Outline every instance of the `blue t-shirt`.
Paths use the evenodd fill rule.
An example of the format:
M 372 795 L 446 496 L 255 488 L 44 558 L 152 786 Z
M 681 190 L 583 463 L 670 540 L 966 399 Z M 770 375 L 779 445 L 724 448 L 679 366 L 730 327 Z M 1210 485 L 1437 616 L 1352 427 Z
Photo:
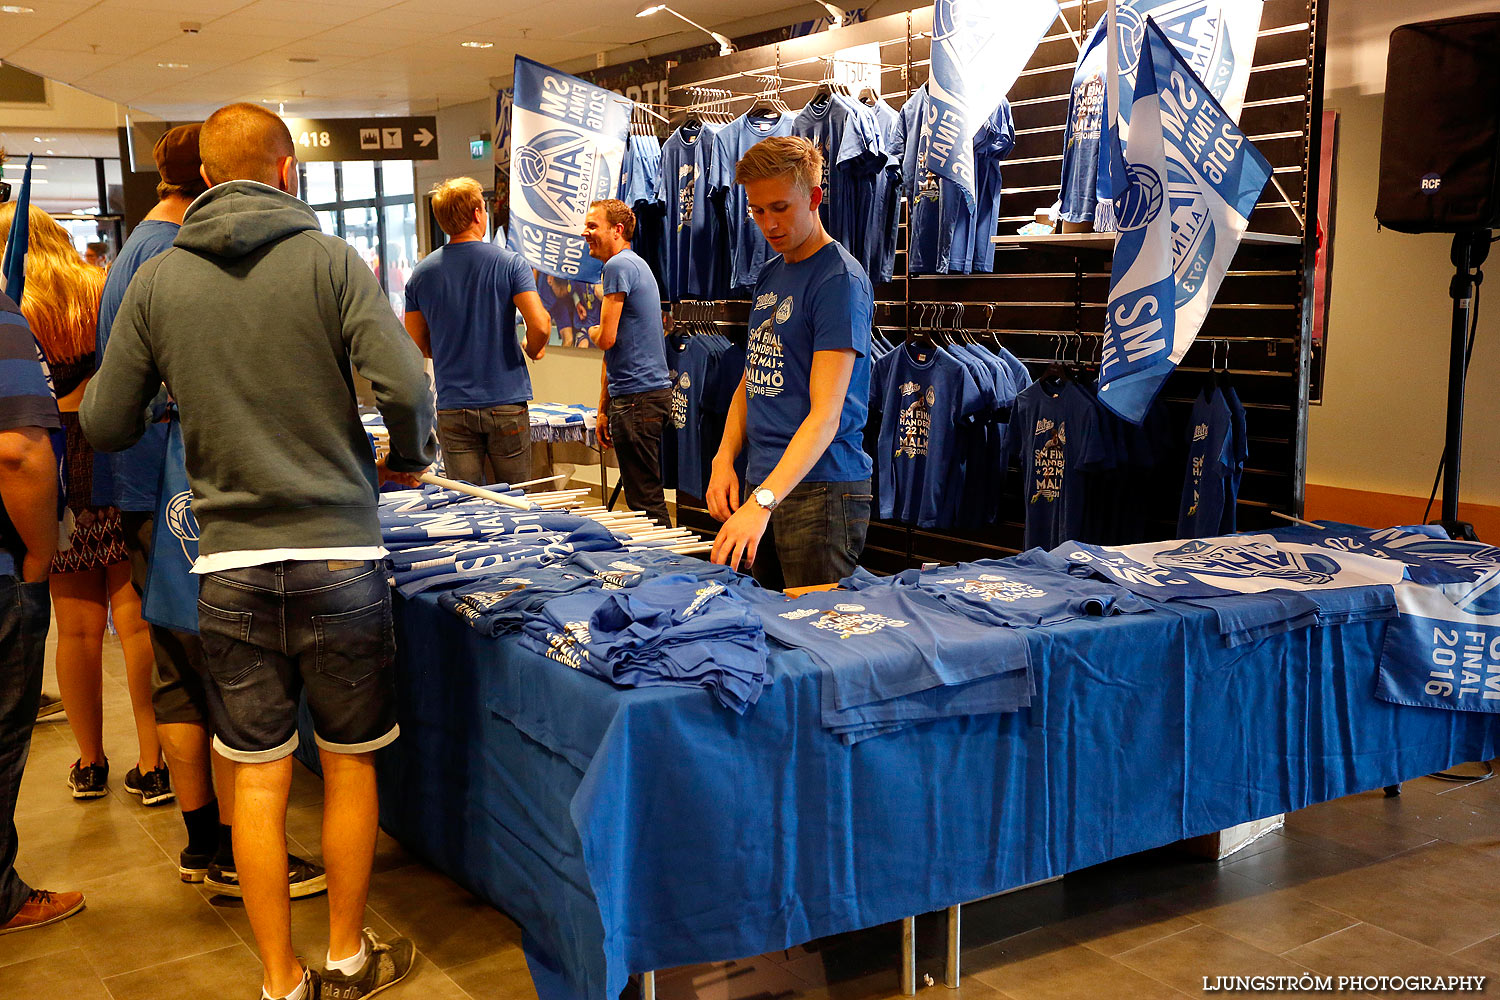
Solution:
M 1106 20 L 1101 18 L 1096 24 L 1076 65 L 1065 132 L 1059 215 L 1062 220 L 1075 223 L 1093 222 L 1098 206 L 1097 183 L 1099 168 L 1102 127 L 1106 110 L 1105 80 L 1107 72 Z
M 473 409 L 526 402 L 532 398 L 531 380 L 516 329 L 516 295 L 537 290 L 531 269 L 520 255 L 482 240 L 448 244 L 432 252 L 415 267 L 406 287 L 406 311 L 421 312 L 429 331 L 439 410 Z
M 669 301 L 718 297 L 719 228 L 708 198 L 708 184 L 714 137 L 717 127 L 705 123 L 695 127 L 684 125 L 671 136 L 662 148 L 659 199 L 665 206 L 666 220 L 665 260 L 666 296 Z
M 903 346 L 892 352 L 889 366 L 883 368 L 881 391 L 881 426 L 879 443 L 880 517 L 926 528 L 945 526 L 951 522 L 947 500 L 958 491 L 965 472 L 960 463 L 960 429 L 980 408 L 986 398 L 970 367 L 947 349 Z
M 922 84 L 902 107 L 891 153 L 901 160 L 906 198 L 909 204 L 908 269 L 909 274 L 949 273 L 950 260 L 956 246 L 964 247 L 961 257 L 972 257 L 972 214 L 961 188 L 922 167 L 919 157 L 919 140 L 921 124 L 929 102 L 927 84 Z
M 888 160 L 880 125 L 872 109 L 842 94 L 814 98 L 795 116 L 790 134 L 808 139 L 818 147 L 823 157 L 823 200 L 820 211 L 827 233 L 850 250 L 862 245 L 869 220 L 859 210 L 872 201 L 876 174 L 887 166 Z
M 702 456 L 703 449 L 702 428 L 703 413 L 702 404 L 711 361 L 716 346 L 707 335 L 691 337 L 677 361 L 678 371 L 674 384 L 668 419 L 677 436 L 677 488 L 694 497 L 702 497 L 706 492 L 706 479 Z
M 41 351 L 18 307 L 9 297 L 0 292 L 0 432 L 30 427 L 56 430 L 61 426 L 46 364 Z M 4 507 L 0 502 L 0 576 L 14 576 L 25 549 Z
M 975 170 L 977 177 L 976 206 L 973 225 L 972 273 L 993 273 L 995 247 L 992 241 L 997 232 L 1002 190 L 1002 162 L 1015 146 L 1015 128 L 1009 101 L 1002 101 L 974 138 L 973 147 Z
M 1200 538 L 1218 536 L 1233 467 L 1233 414 L 1222 393 L 1215 388 L 1200 393 L 1192 408 L 1189 424 L 1189 451 L 1177 526 L 1177 538 Z
M 828 448 L 804 478 L 807 482 L 856 482 L 870 478 L 872 462 L 861 446 L 868 409 L 870 374 L 870 337 L 874 304 L 872 286 L 862 268 L 840 244 L 832 242 L 801 262 L 789 263 L 779 255 L 767 264 L 755 289 L 746 357 L 747 442 L 748 448 L 747 485 L 762 483 L 780 460 L 792 437 L 810 413 L 810 379 L 813 354 L 818 351 L 852 349 L 856 357 L 837 433 Z
M 885 167 L 876 171 L 868 193 L 870 204 L 860 208 L 860 217 L 865 220 L 863 251 L 854 255 L 861 260 L 873 282 L 882 283 L 892 280 L 900 222 L 900 204 L 902 181 L 902 160 L 894 153 L 897 134 L 900 127 L 900 114 L 882 100 L 876 100 L 871 109 L 879 129 L 883 145 L 888 155 Z
M 770 254 L 769 246 L 756 224 L 750 217 L 745 189 L 734 181 L 738 162 L 752 146 L 769 137 L 791 135 L 793 116 L 762 109 L 741 116 L 714 135 L 708 187 L 711 197 L 723 198 L 731 265 L 729 284 L 732 290 L 747 291 L 754 287 Z
M 1087 473 L 1112 466 L 1114 462 L 1101 429 L 1096 401 L 1078 383 L 1064 382 L 1059 390 L 1051 390 L 1041 381 L 1018 395 L 1011 420 L 1011 452 L 1019 457 L 1024 476 L 1023 499 L 1025 506 L 1024 547 L 1052 548 L 1067 540 L 1077 539 L 1084 529 L 1087 507 Z
M 1226 385 L 1220 389 L 1223 397 L 1230 410 L 1233 431 L 1231 453 L 1233 462 L 1220 530 L 1221 534 L 1234 533 L 1237 529 L 1237 504 L 1241 484 L 1249 453 L 1247 413 L 1234 388 Z
M 661 145 L 655 135 L 630 133 L 622 163 L 619 199 L 633 209 L 637 204 L 654 202 L 660 182 L 661 166 Z
M 654 277 L 643 259 L 628 248 L 608 260 L 603 267 L 603 288 L 605 296 L 623 293 L 625 297 L 614 344 L 604 354 L 609 394 L 613 398 L 669 387 L 660 293 Z
M 123 511 L 155 511 L 162 466 L 166 454 L 167 424 L 151 423 L 140 441 L 128 449 L 114 453 L 95 453 L 92 503 L 102 506 L 114 506 Z M 108 271 L 99 306 L 96 340 L 96 364 L 102 364 L 110 331 L 131 279 L 144 262 L 171 248 L 180 228 L 177 223 L 150 219 L 137 225 Z

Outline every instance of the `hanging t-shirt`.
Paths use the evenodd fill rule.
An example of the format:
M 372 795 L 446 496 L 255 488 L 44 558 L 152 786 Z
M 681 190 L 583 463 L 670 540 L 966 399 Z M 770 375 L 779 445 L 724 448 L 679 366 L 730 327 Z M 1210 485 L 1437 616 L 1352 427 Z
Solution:
M 878 99 L 868 106 L 875 120 L 887 156 L 885 166 L 873 172 L 871 184 L 860 186 L 859 191 L 864 200 L 857 208 L 858 218 L 865 220 L 857 247 L 850 252 L 862 263 L 873 283 L 883 283 L 892 280 L 900 225 L 901 174 L 902 160 L 895 153 L 895 144 L 900 125 L 900 114 L 883 101 Z
M 669 386 L 660 294 L 654 278 L 644 261 L 628 247 L 605 262 L 603 270 L 603 291 L 606 296 L 623 293 L 625 297 L 614 343 L 604 354 L 609 394 L 613 398 L 665 388 Z
M 984 395 L 969 367 L 949 350 L 908 344 L 894 351 L 881 388 L 881 435 L 879 445 L 880 517 L 928 528 L 950 525 L 948 501 L 961 487 L 963 480 L 960 425 L 968 423 L 984 402 Z
M 708 199 L 708 184 L 713 139 L 718 128 L 706 123 L 693 123 L 678 129 L 667 141 L 662 150 L 660 185 L 657 198 L 665 205 L 666 219 L 665 250 L 668 300 L 717 297 L 718 225 Z
M 735 172 L 739 161 L 752 146 L 769 137 L 791 135 L 794 116 L 767 109 L 758 109 L 739 117 L 719 131 L 713 138 L 713 153 L 709 170 L 708 189 L 710 196 L 723 201 L 731 266 L 729 284 L 731 291 L 747 293 L 753 288 L 768 257 L 772 256 L 769 246 L 756 224 L 750 217 L 745 189 L 735 181 Z
M 848 249 L 860 246 L 868 220 L 860 215 L 860 207 L 873 201 L 874 177 L 888 162 L 879 124 L 872 109 L 844 95 L 825 95 L 812 99 L 794 118 L 790 134 L 806 138 L 818 147 L 823 157 L 823 200 L 820 212 L 826 231 Z
M 166 450 L 167 423 L 151 423 L 141 440 L 129 448 L 115 453 L 94 453 L 92 503 L 101 506 L 114 506 L 123 511 L 154 512 L 157 506 L 157 492 Z M 178 224 L 162 220 L 146 220 L 134 228 L 109 269 L 99 304 L 96 339 L 96 365 L 102 364 L 113 323 L 131 280 L 141 264 L 171 248 L 180 228 Z
M 789 263 L 779 255 L 767 264 L 756 287 L 750 318 L 746 362 L 748 485 L 757 486 L 779 462 L 791 438 L 810 413 L 810 382 L 813 353 L 826 350 L 853 350 L 856 356 L 838 430 L 828 448 L 804 478 L 805 482 L 849 482 L 869 479 L 872 466 L 861 445 L 868 408 L 870 369 L 869 352 L 874 303 L 872 285 L 860 266 L 836 240 L 800 262 Z
M 439 410 L 484 408 L 530 401 L 532 394 L 529 372 L 516 329 L 515 296 L 537 290 L 530 267 L 519 254 L 477 239 L 439 247 L 415 266 L 405 290 L 407 312 L 421 312 L 429 331 Z
M 631 246 L 648 264 L 662 289 L 667 289 L 665 269 L 665 213 L 660 193 L 662 146 L 655 135 L 632 135 L 627 142 L 625 164 L 622 168 L 621 198 L 636 214 L 638 226 Z
M 1009 102 L 1003 100 L 974 138 L 973 146 L 976 181 L 976 207 L 973 218 L 972 273 L 993 273 L 995 247 L 992 241 L 997 232 L 1002 192 L 1002 163 L 1015 146 L 1015 126 Z
M 1060 220 L 1075 223 L 1090 223 L 1094 221 L 1098 207 L 1097 187 L 1102 129 L 1106 108 L 1105 80 L 1107 72 L 1106 19 L 1101 18 L 1094 27 L 1076 65 L 1065 132 L 1059 215 Z
M 1248 424 L 1246 410 L 1233 387 L 1226 385 L 1221 388 L 1223 397 L 1230 410 L 1233 434 L 1231 451 L 1232 463 L 1223 515 L 1219 528 L 1220 535 L 1234 533 L 1237 529 L 1237 507 L 1241 484 L 1249 455 Z
M 1036 565 L 1024 565 L 1013 560 L 982 560 L 926 570 L 910 569 L 890 577 L 875 576 L 862 569 L 840 583 L 844 588 L 865 592 L 876 588 L 913 587 L 940 601 L 952 611 L 984 624 L 1008 627 L 1048 625 L 1081 618 L 1151 611 L 1151 605 L 1120 585 L 1070 575 L 1065 568 L 1051 569 Z
M 1232 412 L 1222 393 L 1215 388 L 1201 391 L 1193 406 L 1189 422 L 1189 453 L 1176 531 L 1179 538 L 1211 537 L 1218 534 L 1233 468 L 1233 423 Z
M 706 484 L 702 458 L 702 393 L 707 377 L 714 346 L 707 336 L 691 337 L 678 358 L 678 372 L 674 381 L 667 422 L 675 432 L 677 440 L 676 467 L 677 487 L 693 497 L 704 497 Z
M 903 106 L 891 153 L 901 160 L 905 196 L 908 203 L 908 274 L 947 273 L 955 244 L 968 247 L 960 256 L 971 256 L 971 210 L 961 188 L 922 166 L 919 147 L 921 126 L 929 102 L 927 84 L 917 89 Z
M 1052 389 L 1044 382 L 1035 383 L 1017 397 L 1012 415 L 1011 453 L 1018 457 L 1023 474 L 1023 499 L 1025 506 L 1024 547 L 1053 547 L 1078 536 L 1084 527 L 1087 509 L 1087 474 L 1115 464 L 1100 429 L 1097 402 L 1076 382 L 1067 381 Z

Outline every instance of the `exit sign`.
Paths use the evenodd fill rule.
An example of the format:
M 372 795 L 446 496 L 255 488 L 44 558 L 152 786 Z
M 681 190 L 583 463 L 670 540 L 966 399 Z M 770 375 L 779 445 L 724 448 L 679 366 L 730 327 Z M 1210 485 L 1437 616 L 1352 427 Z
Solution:
M 490 158 L 491 152 L 491 144 L 488 136 L 482 134 L 477 136 L 470 136 L 469 141 L 470 156 L 472 160 L 482 160 Z

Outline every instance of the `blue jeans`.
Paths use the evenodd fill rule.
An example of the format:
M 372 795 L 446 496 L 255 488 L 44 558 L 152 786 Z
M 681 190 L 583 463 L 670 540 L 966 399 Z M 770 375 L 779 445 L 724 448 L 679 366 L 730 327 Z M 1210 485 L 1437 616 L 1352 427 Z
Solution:
M 215 747 L 225 758 L 242 763 L 266 763 L 286 757 L 297 749 L 298 702 L 305 690 L 318 746 L 330 752 L 356 754 L 377 750 L 397 738 L 394 684 L 394 637 L 390 591 L 380 564 L 372 561 L 287 561 L 208 574 L 200 579 L 199 621 Z
M 864 547 L 872 504 L 870 480 L 855 482 L 803 482 L 793 489 L 773 510 L 751 571 L 756 580 L 765 587 L 780 590 L 836 583 L 853 572 Z M 755 487 L 747 487 L 747 503 L 749 495 Z
M 19 842 L 13 819 L 39 703 L 43 674 L 45 644 L 49 628 L 50 600 L 47 581 L 28 584 L 13 576 L 0 576 L 0 924 L 9 921 L 20 909 L 32 890 L 13 869 Z
M 531 479 L 531 443 L 528 405 L 521 403 L 474 409 L 438 410 L 438 430 L 446 475 L 451 478 L 479 485 L 491 483 L 515 484 Z M 491 475 L 485 476 L 483 465 L 486 458 L 490 461 Z

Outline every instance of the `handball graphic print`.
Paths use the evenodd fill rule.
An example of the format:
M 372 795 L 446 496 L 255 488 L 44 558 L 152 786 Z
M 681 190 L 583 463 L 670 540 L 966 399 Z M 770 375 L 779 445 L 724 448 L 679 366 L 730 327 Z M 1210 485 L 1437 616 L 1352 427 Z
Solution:
M 1144 164 L 1130 164 L 1127 168 L 1127 187 L 1116 203 L 1116 214 L 1119 230 L 1132 231 L 1143 229 L 1156 219 L 1162 208 L 1165 193 L 1161 179 L 1157 172 Z
M 172 496 L 166 505 L 166 523 L 170 532 L 178 541 L 182 548 L 184 557 L 191 562 L 197 558 L 197 544 L 199 540 L 199 527 L 192 510 L 192 492 L 185 490 Z

